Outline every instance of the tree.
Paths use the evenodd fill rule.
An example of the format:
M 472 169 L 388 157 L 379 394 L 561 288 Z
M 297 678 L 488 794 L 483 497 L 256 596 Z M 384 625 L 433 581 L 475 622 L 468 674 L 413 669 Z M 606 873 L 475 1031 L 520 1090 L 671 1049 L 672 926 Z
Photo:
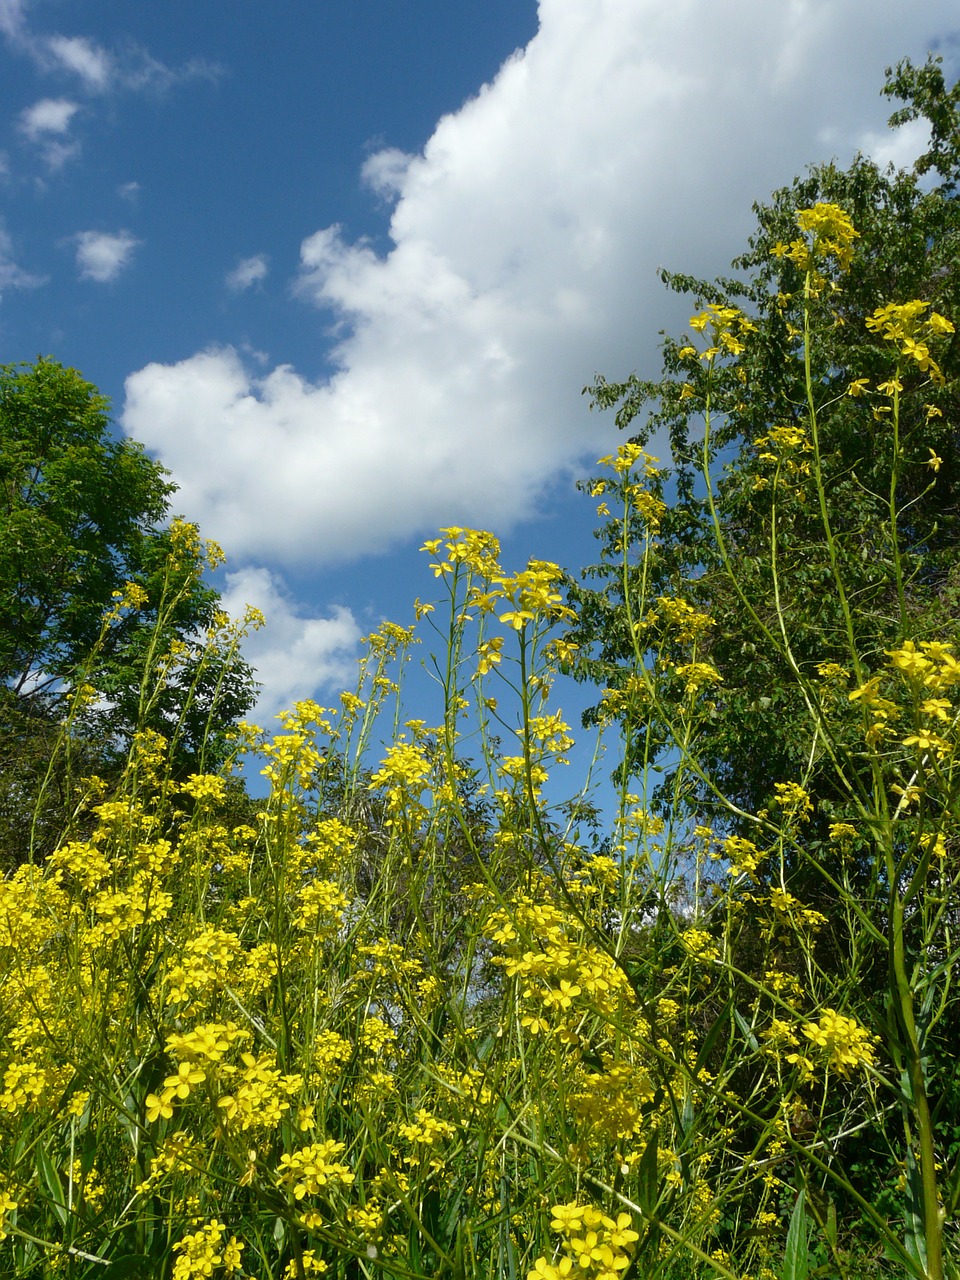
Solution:
M 715 621 L 698 652 L 724 675 L 700 726 L 698 748 L 707 772 L 737 806 L 755 813 L 771 802 L 777 781 L 811 775 L 803 682 L 847 654 L 845 606 L 834 588 L 833 555 L 848 587 L 853 638 L 861 654 L 878 658 L 908 633 L 954 637 L 960 612 L 958 483 L 960 479 L 960 351 L 957 334 L 931 332 L 929 318 L 935 312 L 960 322 L 960 203 L 953 194 L 960 167 L 960 83 L 947 90 L 938 59 L 918 69 L 906 61 L 887 71 L 886 93 L 908 104 L 891 118 L 892 127 L 920 117 L 931 123 L 930 146 L 910 170 L 883 169 L 860 155 L 847 170 L 820 165 L 755 209 L 759 226 L 733 267 L 743 275 L 709 282 L 663 272 L 668 287 L 694 297 L 702 325 L 718 344 L 718 356 L 707 365 L 688 336 L 663 340 L 664 374 L 658 381 L 597 379 L 591 390 L 595 406 L 615 409 L 617 425 L 640 447 L 668 438 L 672 468 L 650 480 L 657 520 L 634 510 L 626 534 L 615 516 L 599 530 L 603 556 L 570 591 L 579 613 L 580 677 L 625 691 L 633 647 L 626 598 L 638 589 L 640 565 L 621 573 L 622 546 L 655 532 L 656 554 L 645 563 L 650 599 L 679 595 Z M 796 238 L 798 213 L 821 201 L 847 214 L 857 235 L 841 284 L 827 273 L 814 297 L 803 298 L 804 252 Z M 809 415 L 802 353 L 805 318 L 821 335 L 812 357 L 822 472 L 827 481 L 827 510 L 821 512 L 797 429 Z M 674 785 L 669 728 L 655 716 L 637 724 L 629 766 L 659 761 L 667 772 L 658 794 L 665 803 Z M 877 308 L 910 300 L 923 303 L 907 321 L 916 358 L 903 361 L 882 319 L 864 327 Z M 679 634 L 664 618 L 648 620 L 647 642 L 680 662 Z M 818 820 L 842 818 L 846 800 L 825 771 Z M 687 792 L 688 810 L 700 817 L 716 809 L 714 792 L 704 784 Z M 899 434 L 885 430 L 891 407 L 882 389 L 899 378 Z M 786 667 L 779 640 L 786 633 L 802 680 Z M 709 495 L 702 480 L 704 464 L 723 473 Z M 725 308 L 744 317 L 724 327 Z M 825 517 L 833 530 L 832 549 L 824 535 Z M 704 411 L 712 423 L 704 439 Z
M 960 83 L 948 89 L 936 58 L 919 69 L 906 62 L 887 72 L 886 93 L 906 103 L 890 122 L 928 121 L 930 145 L 910 170 L 883 169 L 859 155 L 848 169 L 819 165 L 756 209 L 757 229 L 731 275 L 711 282 L 665 273 L 666 284 L 695 301 L 689 334 L 663 340 L 663 375 L 657 380 L 595 381 L 591 395 L 633 437 L 612 460 L 616 476 L 587 482 L 606 513 L 600 559 L 569 592 L 579 614 L 580 676 L 608 687 L 592 717 L 616 716 L 626 731 L 628 777 L 664 771 L 652 798 L 699 872 L 718 858 L 716 896 L 704 895 L 704 926 L 737 953 L 736 972 L 714 1011 L 755 1009 L 771 973 L 806 994 L 822 978 L 834 987 L 825 1017 L 843 1007 L 879 1032 L 894 1078 L 907 1079 L 917 1109 L 893 1138 L 891 1111 L 868 1135 L 831 1120 L 828 1142 L 859 1175 L 847 1212 L 890 1193 L 890 1152 L 924 1134 L 923 1179 L 913 1173 L 904 1208 L 934 1242 L 940 1230 L 935 1153 L 952 1148 L 960 1125 L 954 1047 L 960 1024 L 951 975 L 960 863 L 959 799 L 952 742 L 960 619 L 960 271 Z M 791 915 L 812 925 L 792 953 L 780 930 Z M 672 464 L 661 471 L 642 451 L 665 446 Z M 943 1274 L 933 1254 L 926 1275 Z M 710 902 L 726 903 L 725 923 Z
M 136 730 L 151 728 L 172 738 L 176 767 L 186 770 L 214 751 L 218 735 L 252 705 L 255 688 L 250 670 L 220 627 L 219 594 L 202 580 L 207 552 L 195 529 L 178 521 L 165 528 L 174 486 L 138 443 L 110 436 L 107 400 L 76 372 L 48 358 L 32 364 L 0 366 L 0 730 L 8 763 L 0 808 L 26 821 L 34 779 L 59 731 L 67 702 L 81 682 L 97 692 L 84 714 L 73 721 L 71 740 L 87 764 L 120 754 Z

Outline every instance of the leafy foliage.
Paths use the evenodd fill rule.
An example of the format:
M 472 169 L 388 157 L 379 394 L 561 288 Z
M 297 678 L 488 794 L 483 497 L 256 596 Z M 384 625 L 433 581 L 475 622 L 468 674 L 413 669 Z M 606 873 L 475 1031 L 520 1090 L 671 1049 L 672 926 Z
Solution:
M 945 89 L 939 67 L 932 61 L 919 70 L 904 62 L 888 76 L 887 90 L 909 102 L 892 124 L 922 116 L 932 123 L 931 148 L 910 171 L 883 170 L 861 156 L 846 170 L 821 165 L 756 209 L 758 228 L 735 268 L 744 275 L 707 282 L 663 272 L 664 283 L 703 306 L 742 310 L 750 330 L 726 336 L 721 359 L 707 365 L 688 337 L 664 338 L 662 379 L 597 380 L 591 391 L 597 407 L 615 409 L 617 425 L 641 446 L 669 441 L 672 469 L 656 478 L 656 493 L 670 497 L 656 524 L 657 555 L 644 566 L 649 597 L 680 595 L 717 622 L 699 651 L 724 674 L 698 744 L 708 771 L 743 808 L 756 810 L 771 800 L 774 781 L 808 772 L 805 695 L 780 647 L 783 634 L 804 681 L 815 676 L 817 664 L 845 661 L 848 639 L 830 555 L 848 584 L 856 648 L 871 662 L 908 633 L 954 636 L 960 612 L 958 483 L 960 479 L 960 351 L 957 334 L 916 339 L 936 364 L 909 358 L 864 319 L 892 301 L 922 300 L 931 312 L 960 316 L 960 204 L 951 195 L 960 164 L 960 93 Z M 623 601 L 637 591 L 639 566 L 620 572 L 625 532 L 616 512 L 599 532 L 603 557 L 570 592 L 579 614 L 580 677 L 615 687 L 624 681 L 633 649 Z M 805 298 L 803 255 L 790 255 L 798 211 L 819 202 L 837 205 L 858 231 L 840 290 L 840 264 L 824 269 L 814 297 Z M 812 384 L 826 512 L 821 511 L 813 476 L 811 445 L 795 433 L 809 417 L 807 378 Z M 631 766 L 663 756 L 669 735 L 655 720 L 634 738 Z M 822 817 L 843 817 L 848 799 L 833 789 L 828 771 L 819 770 Z M 889 430 L 891 403 L 881 388 L 900 378 L 898 435 Z M 711 809 L 710 788 L 695 787 L 688 800 L 692 813 Z M 709 498 L 699 478 L 705 464 L 724 468 Z M 625 536 L 628 543 L 649 527 L 638 509 Z M 819 335 L 805 367 L 804 325 Z M 711 499 L 723 534 L 724 547 L 713 537 Z M 701 422 L 708 407 L 713 429 L 705 442 Z M 897 547 L 891 536 L 891 503 L 897 507 Z M 668 760 L 668 776 L 659 793 L 666 804 L 672 787 Z M 826 517 L 835 536 L 832 551 L 823 537 Z
M 42 805 L 56 828 L 77 772 L 105 767 L 110 756 L 122 759 L 137 729 L 164 729 L 182 769 L 196 765 L 205 754 L 213 764 L 224 731 L 253 704 L 253 674 L 232 643 L 207 643 L 221 625 L 218 593 L 205 583 L 200 572 L 207 551 L 185 525 L 164 526 L 174 488 L 138 443 L 110 436 L 106 400 L 75 371 L 46 358 L 33 364 L 0 367 L 0 740 L 6 765 L 0 772 L 0 823 L 8 850 L 45 846 L 34 803 L 42 789 Z M 75 708 L 69 747 L 56 777 L 47 769 L 70 695 L 82 684 L 91 691 L 83 709 Z M 153 679 L 157 662 L 167 664 L 169 678 L 157 684 Z M 30 814 L 28 839 L 24 830 L 24 815 Z

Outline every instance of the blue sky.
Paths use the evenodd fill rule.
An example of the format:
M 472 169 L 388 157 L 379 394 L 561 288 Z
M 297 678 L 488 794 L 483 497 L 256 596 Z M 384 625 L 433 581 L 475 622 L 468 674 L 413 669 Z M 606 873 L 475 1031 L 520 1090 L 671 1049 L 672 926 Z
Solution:
M 0 0 L 0 359 L 14 362 L 47 353 L 79 369 L 112 398 L 118 423 L 168 465 L 181 488 L 175 506 L 228 550 L 227 601 L 264 607 L 270 622 L 250 649 L 265 684 L 263 714 L 294 696 L 328 696 L 351 678 L 358 637 L 384 616 L 407 622 L 413 597 L 429 595 L 432 579 L 416 547 L 441 524 L 473 525 L 501 533 L 512 568 L 533 555 L 575 567 L 591 559 L 592 503 L 574 492 L 574 479 L 617 443 L 612 423 L 590 414 L 579 390 L 598 372 L 656 374 L 658 330 L 682 327 L 687 313 L 655 280 L 658 265 L 710 276 L 724 270 L 751 230 L 751 206 L 813 162 L 863 151 L 906 163 L 923 142 L 915 130 L 885 131 L 890 104 L 879 96 L 885 65 L 936 48 L 957 76 L 960 23 L 952 0 L 541 0 L 324 0 L 136 5 L 118 0 Z

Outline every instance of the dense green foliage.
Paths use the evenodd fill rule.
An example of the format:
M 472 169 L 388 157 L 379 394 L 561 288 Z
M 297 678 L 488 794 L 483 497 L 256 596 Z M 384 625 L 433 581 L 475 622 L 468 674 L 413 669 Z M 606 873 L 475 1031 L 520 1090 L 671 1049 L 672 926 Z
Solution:
M 644 566 L 650 598 L 678 593 L 717 620 L 699 651 L 724 673 L 698 743 L 703 759 L 729 798 L 754 811 L 770 801 L 774 781 L 801 774 L 821 780 L 819 818 L 844 817 L 849 798 L 834 788 L 827 758 L 809 773 L 805 702 L 817 663 L 845 660 L 849 643 L 832 555 L 848 591 L 856 649 L 871 663 L 907 634 L 954 639 L 960 617 L 960 344 L 956 333 L 928 342 L 942 377 L 863 323 L 879 306 L 918 298 L 949 318 L 960 314 L 960 202 L 952 195 L 960 169 L 960 93 L 946 88 L 937 62 L 918 69 L 905 63 L 888 74 L 887 91 L 908 101 L 891 123 L 922 116 L 932 124 L 931 146 L 911 170 L 885 170 L 861 156 L 846 170 L 820 165 L 756 209 L 758 229 L 734 266 L 741 276 L 708 282 L 664 272 L 667 285 L 703 305 L 742 308 L 752 328 L 724 340 L 744 343 L 734 359 L 706 365 L 687 337 L 664 339 L 662 379 L 598 380 L 591 390 L 596 406 L 615 409 L 617 425 L 655 453 L 669 446 L 671 467 L 658 478 L 657 493 L 669 499 L 657 523 L 657 555 Z M 571 595 L 580 616 L 581 678 L 613 687 L 628 679 L 634 653 L 623 594 L 636 592 L 640 566 L 621 576 L 622 521 L 616 510 L 600 531 L 604 556 Z M 832 265 L 814 297 L 805 298 L 803 262 L 782 251 L 796 237 L 796 214 L 822 200 L 844 208 L 858 233 L 848 270 Z M 663 756 L 669 774 L 659 794 L 670 804 L 669 729 L 654 718 L 633 740 L 633 764 Z M 805 424 L 815 408 L 819 438 L 795 454 L 771 438 L 770 429 Z M 889 430 L 890 405 L 877 387 L 899 375 L 899 433 Z M 693 787 L 689 811 L 700 815 L 714 807 L 709 787 Z M 709 497 L 701 479 L 705 448 L 710 467 L 723 468 Z M 827 506 L 820 510 L 811 451 L 815 446 Z M 816 328 L 818 339 L 805 369 L 804 325 Z M 636 511 L 627 536 L 632 540 L 646 528 L 644 511 Z M 712 432 L 705 445 L 702 414 L 709 405 Z M 785 632 L 796 671 L 781 650 Z M 713 503 L 723 542 L 713 536 Z M 825 513 L 833 532 L 832 545 L 824 537 Z M 814 389 L 813 407 L 807 400 L 808 373 Z M 895 542 L 890 507 L 897 509 Z
M 0 824 L 8 857 L 19 858 L 60 821 L 76 775 L 124 758 L 134 731 L 150 727 L 164 730 L 183 769 L 197 767 L 201 755 L 216 752 L 222 733 L 253 704 L 252 671 L 235 650 L 209 645 L 206 633 L 218 623 L 219 595 L 198 575 L 199 542 L 175 538 L 166 522 L 174 486 L 137 443 L 110 435 L 106 400 L 75 371 L 43 358 L 34 364 L 0 367 L 0 761 Z M 80 683 L 96 692 L 74 715 L 70 749 L 43 789 L 42 820 L 29 810 L 28 796 L 37 799 L 66 706 Z M 159 661 L 169 661 L 175 650 L 173 670 L 158 694 L 147 697 L 144 682 Z M 127 594 L 139 607 L 118 609 L 107 628 L 103 618 Z

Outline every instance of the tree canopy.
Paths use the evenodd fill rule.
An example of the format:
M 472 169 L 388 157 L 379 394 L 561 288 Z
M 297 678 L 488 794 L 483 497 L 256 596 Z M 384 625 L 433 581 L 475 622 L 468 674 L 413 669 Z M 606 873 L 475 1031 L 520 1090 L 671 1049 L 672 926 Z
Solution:
M 73 721 L 72 740 L 89 767 L 123 753 L 135 731 L 150 728 L 169 737 L 182 768 L 192 767 L 201 753 L 215 755 L 218 736 L 253 704 L 255 689 L 251 670 L 224 631 L 220 646 L 208 644 L 210 630 L 223 630 L 219 594 L 203 579 L 210 555 L 194 527 L 168 519 L 175 486 L 137 442 L 110 434 L 107 400 L 76 371 L 48 358 L 32 364 L 0 366 L 0 730 L 7 764 L 0 793 L 0 810 L 7 819 L 32 807 L 25 802 L 59 732 L 66 704 L 81 684 L 92 691 L 85 712 Z M 165 679 L 145 694 L 145 669 L 155 670 L 163 666 Z
M 663 338 L 663 374 L 658 380 L 598 378 L 589 390 L 596 406 L 615 410 L 617 423 L 639 447 L 670 451 L 670 466 L 651 479 L 656 511 L 633 510 L 626 531 L 615 511 L 600 530 L 602 557 L 571 590 L 579 614 L 580 676 L 623 691 L 629 680 L 633 642 L 627 601 L 644 573 L 650 599 L 679 595 L 715 622 L 699 643 L 699 656 L 722 672 L 723 684 L 706 695 L 698 745 L 709 773 L 735 803 L 754 812 L 770 801 L 775 783 L 810 769 L 803 682 L 843 660 L 850 647 L 876 659 L 907 634 L 955 636 L 960 610 L 960 514 L 957 507 L 960 350 L 956 333 L 932 317 L 960 317 L 960 204 L 953 195 L 960 166 L 960 85 L 947 88 L 937 59 L 918 69 L 906 61 L 887 71 L 886 93 L 907 103 L 890 118 L 892 127 L 920 117 L 930 123 L 929 147 L 910 169 L 883 168 L 861 155 L 847 169 L 821 164 L 756 208 L 757 228 L 731 276 L 708 282 L 664 271 L 666 286 L 691 297 L 700 315 L 692 322 L 717 352 L 709 361 L 688 335 Z M 805 297 L 806 240 L 797 238 L 797 214 L 819 203 L 833 205 L 854 230 L 843 263 L 835 256 Z M 659 760 L 667 771 L 660 798 L 671 792 L 670 736 L 665 725 L 643 715 L 628 768 Z M 663 618 L 650 617 L 646 642 L 681 659 Z M 653 539 L 656 554 L 622 572 L 622 547 Z M 825 781 L 821 816 L 838 816 L 846 799 Z M 701 814 L 714 807 L 709 788 L 693 788 L 689 811 Z M 823 509 L 810 475 L 814 447 L 827 496 Z M 788 670 L 780 641 L 786 635 L 798 672 Z M 834 588 L 836 570 L 849 585 L 846 603 Z M 798 430 L 815 413 L 816 441 Z M 720 477 L 708 493 L 703 469 L 719 470 Z M 813 404 L 807 394 L 805 350 L 809 352 Z M 891 430 L 891 396 L 897 397 L 898 429 Z M 804 332 L 816 328 L 818 343 L 805 349 Z M 837 227 L 815 229 L 827 244 Z

